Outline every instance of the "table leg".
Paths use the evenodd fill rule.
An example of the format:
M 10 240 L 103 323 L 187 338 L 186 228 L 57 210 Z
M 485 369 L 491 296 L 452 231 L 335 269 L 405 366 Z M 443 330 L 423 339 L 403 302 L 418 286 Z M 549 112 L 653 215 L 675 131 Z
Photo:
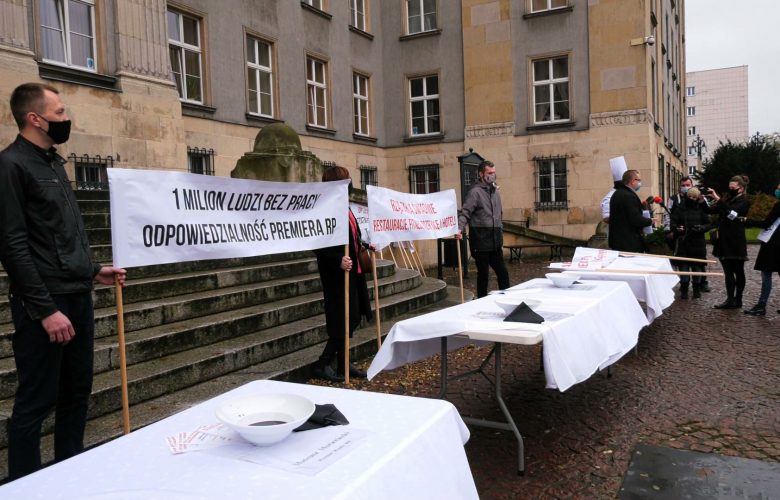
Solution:
M 495 343 L 493 348 L 478 369 L 462 374 L 457 375 L 456 378 L 479 372 L 485 377 L 483 370 L 491 356 L 495 358 L 495 398 L 507 422 L 499 422 L 469 417 L 463 417 L 463 421 L 474 426 L 504 430 L 509 430 L 513 432 L 518 442 L 518 474 L 523 476 L 525 471 L 524 460 L 524 444 L 522 436 L 502 396 L 501 387 L 502 366 L 501 357 L 501 343 Z M 438 399 L 444 399 L 446 394 L 448 379 L 447 348 L 447 338 L 443 336 L 441 340 L 442 351 L 440 382 L 441 387 Z

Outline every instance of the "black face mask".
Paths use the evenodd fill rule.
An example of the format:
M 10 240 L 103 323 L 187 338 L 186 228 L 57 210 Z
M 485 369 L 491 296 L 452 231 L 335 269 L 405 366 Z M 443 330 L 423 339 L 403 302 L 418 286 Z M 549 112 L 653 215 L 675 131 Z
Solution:
M 729 194 L 730 194 L 732 198 L 738 196 L 739 194 L 739 190 L 737 189 L 730 188 L 729 190 Z
M 57 121 L 50 121 L 40 115 L 37 115 L 41 118 L 46 121 L 49 125 L 48 131 L 44 131 L 52 140 L 56 144 L 61 144 L 68 141 L 71 129 L 71 120 Z

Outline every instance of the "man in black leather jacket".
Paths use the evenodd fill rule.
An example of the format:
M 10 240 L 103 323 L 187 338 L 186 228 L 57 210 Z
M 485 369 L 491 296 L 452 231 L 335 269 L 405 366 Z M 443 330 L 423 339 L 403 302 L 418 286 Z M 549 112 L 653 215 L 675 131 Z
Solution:
M 16 87 L 11 96 L 11 109 L 20 131 L 15 141 L 0 153 L 0 258 L 10 282 L 10 303 L 14 325 L 13 345 L 18 381 L 14 406 L 9 425 L 8 458 L 10 479 L 19 478 L 40 468 L 40 433 L 43 419 L 55 408 L 55 461 L 63 460 L 82 451 L 88 401 L 92 386 L 94 314 L 92 299 L 93 280 L 105 284 L 113 284 L 116 276 L 123 285 L 126 273 L 123 269 L 94 264 L 79 208 L 63 167 L 66 162 L 52 146 L 68 141 L 70 122 L 57 89 L 46 85 L 30 83 Z

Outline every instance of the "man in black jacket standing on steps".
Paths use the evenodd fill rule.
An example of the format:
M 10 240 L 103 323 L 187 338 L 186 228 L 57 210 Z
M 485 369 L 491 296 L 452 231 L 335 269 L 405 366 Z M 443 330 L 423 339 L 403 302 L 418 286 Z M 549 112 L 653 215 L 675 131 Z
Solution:
M 92 387 L 94 315 L 92 299 L 93 280 L 103 284 L 124 283 L 126 272 L 122 269 L 94 264 L 79 208 L 63 167 L 66 162 L 52 146 L 68 141 L 71 123 L 56 88 L 36 83 L 19 85 L 12 93 L 9 107 L 20 130 L 16 140 L 0 153 L 0 260 L 8 274 L 10 285 L 10 304 L 15 330 L 12 340 L 18 380 L 18 385 L 9 426 L 8 449 L 9 479 L 16 479 L 41 468 L 40 437 L 42 422 L 52 409 L 56 410 L 54 444 L 56 461 L 64 460 L 82 451 L 88 401 Z

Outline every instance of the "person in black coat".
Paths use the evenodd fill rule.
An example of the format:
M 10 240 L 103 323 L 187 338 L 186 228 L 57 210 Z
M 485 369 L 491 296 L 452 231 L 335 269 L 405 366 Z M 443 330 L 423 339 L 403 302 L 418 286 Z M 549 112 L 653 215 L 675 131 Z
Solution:
M 706 245 L 705 234 L 711 227 L 710 217 L 699 201 L 700 190 L 691 186 L 675 205 L 670 215 L 670 230 L 674 236 L 674 256 L 702 259 L 706 258 Z M 701 298 L 701 276 L 680 275 L 680 299 L 687 299 L 689 286 L 693 281 L 693 298 Z M 704 272 L 703 264 L 684 261 L 675 261 L 674 263 L 679 270 L 685 272 L 691 271 L 696 272 Z
M 351 337 L 364 316 L 370 322 L 371 310 L 365 275 L 371 269 L 361 269 L 358 256 L 361 248 L 372 248 L 362 242 L 360 230 L 353 214 L 350 209 L 348 213 L 349 233 L 349 257 L 345 256 L 344 246 L 327 247 L 315 250 L 325 303 L 326 328 L 329 337 L 322 354 L 314 368 L 313 375 L 318 378 L 336 382 L 344 382 L 345 315 L 344 292 L 344 272 L 349 272 L 349 331 Z M 323 182 L 350 179 L 349 173 L 344 167 L 334 166 L 326 169 L 322 177 Z M 350 364 L 349 371 L 350 377 L 366 378 L 365 372 Z M 332 364 L 335 359 L 338 369 L 334 371 Z
M 750 227 L 758 227 L 766 230 L 775 227 L 768 241 L 761 242 L 754 269 L 761 271 L 762 282 L 760 296 L 757 304 L 750 309 L 743 311 L 747 314 L 758 316 L 766 315 L 766 305 L 772 289 L 772 273 L 777 272 L 780 276 L 780 183 L 773 193 L 779 201 L 775 203 L 772 209 L 764 220 L 747 220 L 746 225 Z
M 745 196 L 746 187 L 748 183 L 747 177 L 738 175 L 731 178 L 728 185 L 730 191 L 721 198 L 713 189 L 709 189 L 709 194 L 716 202 L 710 211 L 719 215 L 718 230 L 718 236 L 714 244 L 713 255 L 719 258 L 724 271 L 727 293 L 727 300 L 713 307 L 719 309 L 733 309 L 742 307 L 742 297 L 745 284 L 744 264 L 747 259 L 747 245 L 745 231 L 745 219 L 750 207 L 750 203 Z
M 653 224 L 653 220 L 642 215 L 642 204 L 636 193 L 641 187 L 641 178 L 638 170 L 627 170 L 623 175 L 622 181 L 615 182 L 615 191 L 611 198 L 610 203 L 609 235 L 608 240 L 609 248 L 613 250 L 631 252 L 646 252 L 646 246 L 642 232 L 644 228 Z

